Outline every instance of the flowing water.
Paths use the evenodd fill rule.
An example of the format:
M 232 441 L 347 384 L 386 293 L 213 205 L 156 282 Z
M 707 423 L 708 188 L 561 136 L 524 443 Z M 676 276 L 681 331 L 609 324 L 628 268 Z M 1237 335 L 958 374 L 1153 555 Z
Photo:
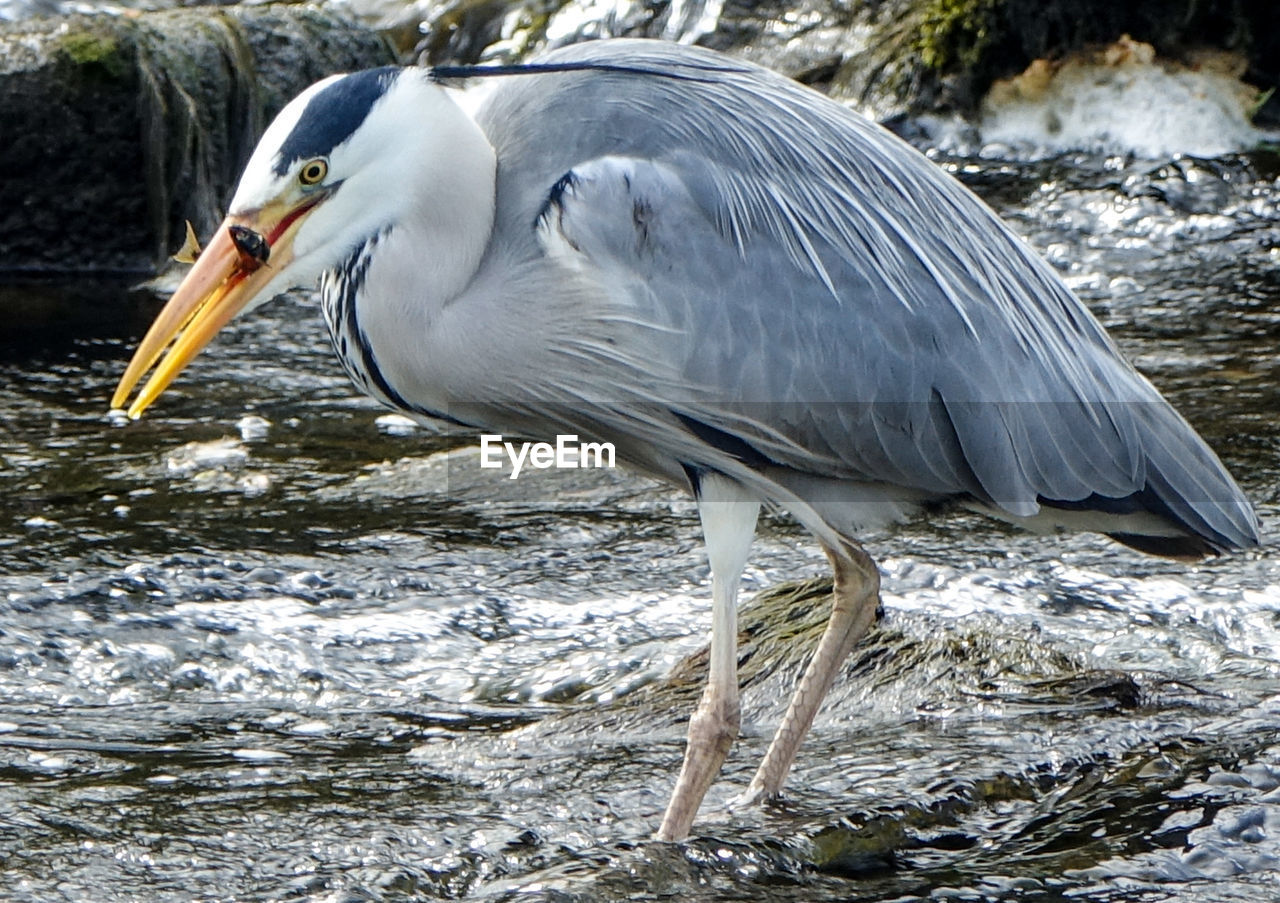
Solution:
M 744 732 L 687 845 L 649 842 L 680 760 L 688 691 L 676 706 L 650 690 L 703 642 L 709 619 L 707 574 L 694 510 L 682 494 L 617 471 L 541 471 L 511 481 L 479 466 L 464 437 L 429 435 L 355 397 L 333 362 L 314 301 L 300 294 L 231 327 L 140 423 L 112 420 L 105 405 L 143 319 L 104 339 L 6 336 L 0 375 L 0 893 L 6 900 L 752 900 L 1280 900 L 1280 559 L 1272 548 L 1190 566 L 1144 557 L 1092 536 L 1028 537 L 972 516 L 920 523 L 867 539 L 884 572 L 885 616 L 831 695 L 778 805 L 730 812 L 780 715 L 795 657 L 747 687 Z M 986 159 L 939 160 L 998 207 L 1066 276 L 1134 358 L 1209 439 L 1271 523 L 1280 493 L 1280 388 L 1274 351 L 1280 334 L 1280 185 L 1274 156 L 1152 165 L 1082 155 L 1025 165 Z M 784 517 L 765 518 L 746 580 L 746 593 L 824 572 L 816 547 Z

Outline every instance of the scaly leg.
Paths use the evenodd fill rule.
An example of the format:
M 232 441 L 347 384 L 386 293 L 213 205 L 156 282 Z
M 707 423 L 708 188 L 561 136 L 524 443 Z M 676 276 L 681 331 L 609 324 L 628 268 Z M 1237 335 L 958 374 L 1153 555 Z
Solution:
M 874 562 L 857 544 L 847 542 L 839 550 L 823 547 L 834 570 L 833 610 L 817 649 L 801 677 L 785 715 L 759 768 L 739 803 L 755 803 L 778 795 L 800 745 L 808 731 L 823 700 L 849 653 L 874 622 L 879 600 L 879 574 Z
M 685 757 L 676 786 L 656 837 L 667 842 L 686 838 L 703 796 L 718 773 L 740 728 L 740 710 L 737 671 L 737 622 L 736 599 L 738 585 L 754 533 L 760 503 L 739 484 L 716 474 L 705 474 L 697 486 L 699 510 L 712 573 L 713 617 L 708 681 L 701 700 L 690 721 Z

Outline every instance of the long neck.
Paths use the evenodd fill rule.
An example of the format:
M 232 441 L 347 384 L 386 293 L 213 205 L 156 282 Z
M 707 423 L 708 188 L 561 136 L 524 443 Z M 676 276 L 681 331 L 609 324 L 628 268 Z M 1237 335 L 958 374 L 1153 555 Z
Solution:
M 404 163 L 415 175 L 382 191 L 404 192 L 407 201 L 387 238 L 386 253 L 377 255 L 371 263 L 371 279 L 385 279 L 388 291 L 411 287 L 415 297 L 443 304 L 461 292 L 471 281 L 488 247 L 494 224 L 497 161 L 493 148 L 479 126 L 455 103 L 445 89 L 436 87 L 437 108 L 432 115 L 432 129 L 418 151 L 420 158 Z
M 480 128 L 438 88 L 440 101 L 431 118 L 433 129 L 399 167 L 404 174 L 395 185 L 378 186 L 378 191 L 397 193 L 397 212 L 339 265 L 324 274 L 321 287 L 326 317 L 336 351 L 359 389 L 395 407 L 432 409 L 429 387 L 422 386 L 422 362 L 434 342 L 441 311 L 473 281 L 489 245 L 494 223 L 496 168 L 494 152 Z

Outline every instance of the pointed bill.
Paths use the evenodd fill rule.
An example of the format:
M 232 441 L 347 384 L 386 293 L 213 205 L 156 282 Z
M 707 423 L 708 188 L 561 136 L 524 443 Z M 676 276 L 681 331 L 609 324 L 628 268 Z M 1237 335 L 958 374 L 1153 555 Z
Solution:
M 226 224 L 220 226 L 179 287 L 151 327 L 136 351 L 118 385 L 111 406 L 121 408 L 133 389 L 159 359 L 159 365 L 128 409 L 129 418 L 136 420 L 220 329 L 240 311 L 270 277 L 270 271 L 265 268 L 249 274 L 241 265 L 239 254 Z
M 312 200 L 279 217 L 263 211 L 256 217 L 229 217 L 220 224 L 207 246 L 200 253 L 181 284 L 160 313 L 135 352 L 113 395 L 111 407 L 121 408 L 148 372 L 155 368 L 129 406 L 127 415 L 134 420 L 164 391 L 187 364 L 212 340 L 213 336 L 252 301 L 292 259 L 292 241 L 304 217 L 316 205 Z M 257 223 L 267 224 L 267 229 L 258 228 Z

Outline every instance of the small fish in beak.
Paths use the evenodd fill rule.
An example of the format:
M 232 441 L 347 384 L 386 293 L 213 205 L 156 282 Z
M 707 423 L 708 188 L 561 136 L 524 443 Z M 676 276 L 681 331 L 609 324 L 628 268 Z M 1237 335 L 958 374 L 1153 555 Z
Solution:
M 188 219 L 185 223 L 186 233 L 184 243 L 178 252 L 172 255 L 172 259 L 179 263 L 194 264 L 197 260 L 201 252 L 201 247 L 191 222 Z

